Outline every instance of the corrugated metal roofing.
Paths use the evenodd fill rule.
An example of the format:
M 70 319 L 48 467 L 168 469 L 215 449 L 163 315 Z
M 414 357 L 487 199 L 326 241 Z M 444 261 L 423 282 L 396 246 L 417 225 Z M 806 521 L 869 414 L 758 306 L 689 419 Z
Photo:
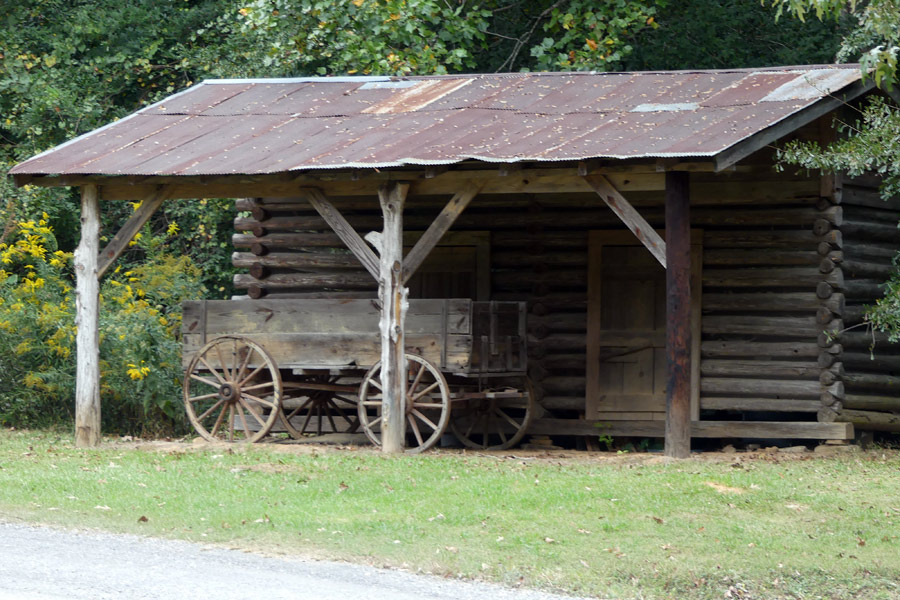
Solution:
M 10 173 L 36 175 L 167 175 L 266 174 L 299 170 L 450 164 L 470 160 L 503 162 L 682 157 L 710 158 L 860 80 L 858 65 L 741 70 L 615 73 L 549 73 L 439 76 L 402 78 L 360 77 L 206 81 L 103 128 L 93 131 L 16 166 Z

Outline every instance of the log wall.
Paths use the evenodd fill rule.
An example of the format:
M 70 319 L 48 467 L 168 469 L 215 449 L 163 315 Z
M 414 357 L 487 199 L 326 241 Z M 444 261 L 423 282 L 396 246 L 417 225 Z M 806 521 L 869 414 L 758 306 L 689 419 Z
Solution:
M 692 228 L 703 230 L 703 305 L 700 418 L 735 418 L 744 413 L 791 413 L 774 419 L 814 421 L 823 404 L 822 361 L 843 349 L 840 344 L 819 339 L 824 325 L 838 327 L 846 284 L 843 269 L 822 267 L 826 260 L 837 266 L 842 257 L 843 206 L 823 201 L 819 179 L 790 173 L 777 173 L 764 161 L 731 173 L 691 175 Z M 491 298 L 497 300 L 528 300 L 530 370 L 542 405 L 556 417 L 575 417 L 584 410 L 585 391 L 588 231 L 625 229 L 618 219 L 595 194 L 479 195 L 454 224 L 453 231 L 491 231 Z M 306 297 L 375 297 L 375 283 L 306 202 L 289 198 L 261 198 L 238 201 L 234 264 L 246 271 L 235 277 L 235 284 L 251 298 Z M 380 227 L 381 218 L 374 198 L 331 198 L 361 235 Z M 446 197 L 414 197 L 407 203 L 405 229 L 424 231 L 446 202 Z M 654 227 L 663 228 L 663 192 L 630 192 L 625 195 Z
M 823 246 L 818 249 L 822 255 L 821 271 L 831 276 L 838 274 L 843 287 L 820 285 L 820 296 L 825 299 L 816 318 L 827 328 L 818 340 L 823 352 L 820 361 L 821 406 L 818 420 L 825 422 L 849 422 L 859 429 L 900 431 L 900 345 L 889 343 L 883 334 L 873 332 L 865 325 L 865 309 L 883 295 L 883 284 L 892 272 L 892 262 L 900 247 L 900 229 L 896 226 L 900 215 L 900 198 L 890 202 L 882 200 L 878 191 L 879 179 L 863 175 L 855 178 L 825 177 L 823 198 L 842 210 L 843 220 L 832 229 L 841 236 L 843 246 L 838 251 Z

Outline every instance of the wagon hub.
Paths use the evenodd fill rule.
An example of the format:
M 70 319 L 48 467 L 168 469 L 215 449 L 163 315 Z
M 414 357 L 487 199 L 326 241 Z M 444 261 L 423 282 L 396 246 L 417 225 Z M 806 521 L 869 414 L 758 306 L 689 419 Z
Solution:
M 219 388 L 218 393 L 219 397 L 226 401 L 232 401 L 240 396 L 240 390 L 235 384 L 229 383 L 223 383 Z

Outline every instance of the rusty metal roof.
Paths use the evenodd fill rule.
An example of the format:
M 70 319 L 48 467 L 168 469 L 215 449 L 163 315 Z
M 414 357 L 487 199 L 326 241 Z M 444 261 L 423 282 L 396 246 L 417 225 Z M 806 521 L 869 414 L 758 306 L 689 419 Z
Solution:
M 624 159 L 677 157 L 714 158 L 782 122 L 849 88 L 857 95 L 869 87 L 859 84 L 860 71 L 856 64 L 740 70 L 615 73 L 541 73 L 407 77 L 350 77 L 207 81 L 15 166 L 10 175 L 152 175 L 175 176 L 235 174 L 250 175 L 319 169 L 396 167 L 407 165 L 443 165 L 472 160 L 502 163 L 568 161 L 596 158 Z

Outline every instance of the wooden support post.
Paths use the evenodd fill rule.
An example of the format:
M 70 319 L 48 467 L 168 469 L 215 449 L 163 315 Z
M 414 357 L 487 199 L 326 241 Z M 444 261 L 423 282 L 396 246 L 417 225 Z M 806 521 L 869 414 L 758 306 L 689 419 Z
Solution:
M 74 263 L 76 278 L 76 345 L 77 351 L 75 413 L 75 442 L 77 447 L 93 447 L 99 445 L 101 438 L 100 374 L 99 363 L 99 279 L 97 275 L 100 219 L 98 189 L 96 185 L 85 185 L 81 191 L 81 238 L 74 254 Z
M 463 190 L 455 194 L 435 220 L 431 224 L 405 258 L 403 266 L 403 284 L 405 285 L 440 240 L 479 191 L 483 184 L 479 185 L 471 182 L 464 186 Z
M 408 305 L 408 290 L 403 284 L 403 208 L 409 188 L 409 183 L 392 182 L 384 185 L 379 190 L 379 198 L 383 214 L 384 226 L 380 240 L 380 266 L 379 295 L 381 302 L 380 332 L 382 345 L 381 382 L 383 396 L 382 413 L 382 450 L 386 453 L 402 452 L 405 429 L 406 372 L 404 323 Z
M 139 207 L 117 233 L 100 254 L 97 269 L 97 278 L 101 278 L 109 268 L 128 246 L 132 239 L 155 212 L 167 197 L 167 192 L 166 188 L 160 188 L 148 197 L 143 199 Z
M 587 175 L 584 179 L 595 191 L 638 239 L 648 249 L 664 268 L 666 267 L 666 244 L 659 235 L 646 221 L 640 214 L 603 175 Z M 668 176 L 666 180 L 668 189 Z
M 690 405 L 691 389 L 691 244 L 689 198 L 689 174 L 685 172 L 666 172 L 665 206 L 667 318 L 666 351 L 667 365 L 665 456 L 677 458 L 686 458 L 690 456 L 691 432 L 691 409 Z

